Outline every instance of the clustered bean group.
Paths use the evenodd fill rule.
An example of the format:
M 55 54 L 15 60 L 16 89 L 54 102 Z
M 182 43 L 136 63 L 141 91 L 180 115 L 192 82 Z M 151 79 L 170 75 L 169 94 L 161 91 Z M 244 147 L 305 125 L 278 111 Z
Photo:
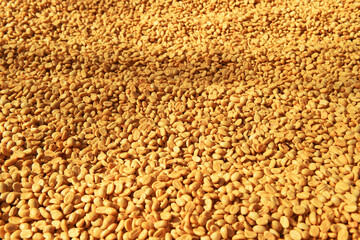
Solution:
M 177 239 L 181 240 L 260 239 L 265 240 L 360 239 L 360 74 L 360 2 L 355 0 L 131 0 L 41 0 L 2 0 L 0 4 L 0 238 L 7 240 L 23 239 L 44 240 L 94 240 Z

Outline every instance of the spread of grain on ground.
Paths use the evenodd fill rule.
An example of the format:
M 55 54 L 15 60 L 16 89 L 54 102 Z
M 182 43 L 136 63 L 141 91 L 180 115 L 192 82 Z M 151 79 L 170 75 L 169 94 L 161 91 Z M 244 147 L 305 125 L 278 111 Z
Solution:
M 334 239 L 343 240 L 360 240 L 360 74 L 360 2 L 353 0 L 47 0 L 0 0 L 0 238 L 7 240 L 23 239 L 32 240 L 145 240 L 188 240 L 253 239 L 268 240 Z

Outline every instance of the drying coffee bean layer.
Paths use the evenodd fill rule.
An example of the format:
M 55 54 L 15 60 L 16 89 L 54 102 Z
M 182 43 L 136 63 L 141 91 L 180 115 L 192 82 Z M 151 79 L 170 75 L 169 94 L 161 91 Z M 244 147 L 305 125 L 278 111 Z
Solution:
M 2 0 L 0 4 L 0 239 L 68 240 L 163 239 L 167 240 L 274 239 L 359 239 L 360 207 L 359 203 L 360 189 L 360 81 L 359 77 L 360 53 L 360 2 L 348 0 L 294 0 L 192 1 L 138 0 L 122 1 L 102 0 L 36 1 Z

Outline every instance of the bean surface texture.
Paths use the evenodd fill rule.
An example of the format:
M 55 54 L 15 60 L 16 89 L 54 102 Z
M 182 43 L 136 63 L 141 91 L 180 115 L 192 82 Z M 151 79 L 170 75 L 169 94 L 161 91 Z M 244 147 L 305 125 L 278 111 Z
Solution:
M 178 239 L 218 240 L 223 239 L 284 239 L 288 240 L 315 239 L 360 240 L 360 74 L 360 2 L 352 0 L 182 0 L 67 0 L 45 0 L 39 1 L 1 0 L 0 5 L 0 239 L 18 239 L 51 240 Z

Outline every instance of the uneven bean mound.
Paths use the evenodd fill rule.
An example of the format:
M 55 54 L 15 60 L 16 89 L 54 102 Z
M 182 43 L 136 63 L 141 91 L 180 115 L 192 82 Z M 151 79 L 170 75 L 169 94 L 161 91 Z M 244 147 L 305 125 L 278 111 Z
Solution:
M 182 0 L 25 0 L 1 0 L 0 5 L 0 239 L 108 240 L 121 239 L 178 239 L 182 240 L 259 239 L 269 240 L 280 239 L 360 239 L 360 142 L 360 2 L 353 0 Z

